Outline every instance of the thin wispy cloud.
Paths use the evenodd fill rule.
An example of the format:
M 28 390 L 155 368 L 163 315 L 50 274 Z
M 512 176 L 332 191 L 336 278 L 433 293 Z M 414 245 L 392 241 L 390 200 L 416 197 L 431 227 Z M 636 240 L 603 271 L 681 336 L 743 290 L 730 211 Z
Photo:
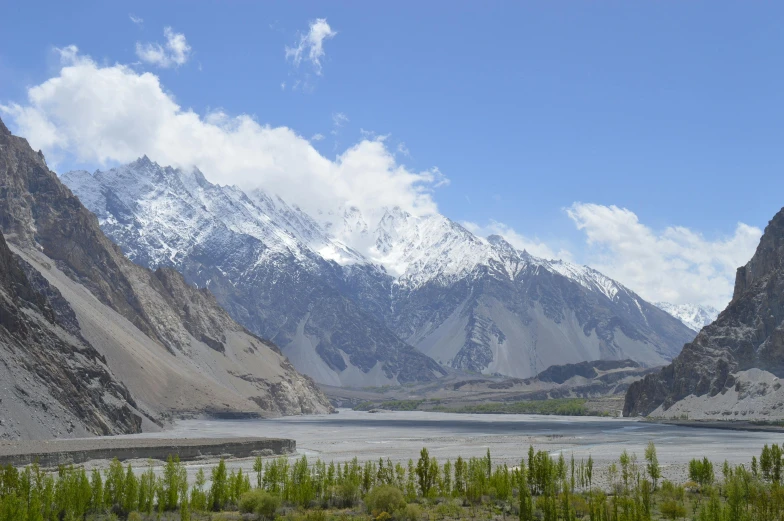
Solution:
M 337 35 L 337 32 L 331 29 L 325 18 L 320 18 L 310 23 L 309 28 L 307 32 L 298 36 L 298 40 L 294 46 L 285 46 L 285 56 L 287 60 L 291 60 L 295 67 L 299 67 L 304 61 L 311 65 L 314 73 L 320 76 L 322 73 L 322 60 L 325 56 L 324 45 L 324 41 L 332 38 Z
M 349 120 L 345 113 L 341 112 L 337 112 L 332 114 L 333 126 L 336 129 L 342 128 Z
M 143 25 L 144 20 L 140 17 L 136 16 L 133 14 L 129 14 L 129 17 L 131 21 L 135 24 L 140 26 Z
M 143 62 L 163 68 L 179 67 L 184 64 L 189 60 L 192 49 L 188 43 L 184 34 L 175 32 L 171 27 L 164 27 L 164 36 L 166 40 L 165 44 L 136 42 L 136 55 Z

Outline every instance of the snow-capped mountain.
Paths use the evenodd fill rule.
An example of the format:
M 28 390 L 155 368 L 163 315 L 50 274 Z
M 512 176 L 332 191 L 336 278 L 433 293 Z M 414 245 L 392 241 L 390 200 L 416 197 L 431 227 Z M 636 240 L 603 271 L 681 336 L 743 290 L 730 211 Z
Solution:
M 155 270 L 162 265 L 177 268 L 191 283 L 210 289 L 229 314 L 251 331 L 278 343 L 297 369 L 324 383 L 336 385 L 381 385 L 433 379 L 444 374 L 440 366 L 398 338 L 389 328 L 340 292 L 344 276 L 339 266 L 321 256 L 358 257 L 354 252 L 327 236 L 310 218 L 278 199 L 259 192 L 247 195 L 235 187 L 210 185 L 198 171 L 190 172 L 161 167 L 145 157 L 125 166 L 92 175 L 83 171 L 68 172 L 61 178 L 99 218 L 100 227 L 137 263 Z
M 191 282 L 210 289 L 232 316 L 254 332 L 278 342 L 297 368 L 324 383 L 339 385 L 381 385 L 433 379 L 443 374 L 444 368 L 529 377 L 552 365 L 599 359 L 632 359 L 649 366 L 665 364 L 694 336 L 681 322 L 595 270 L 560 261 L 547 261 L 517 250 L 499 236 L 481 238 L 440 214 L 413 215 L 399 208 L 386 208 L 374 220 L 353 207 L 337 209 L 328 215 L 311 216 L 271 194 L 211 184 L 196 170 L 189 172 L 159 166 L 145 157 L 125 166 L 92 174 L 80 170 L 63 175 L 63 180 L 98 217 L 102 229 L 135 261 L 152 268 L 162 265 L 176 267 Z
M 691 304 L 684 304 L 676 305 L 665 302 L 657 302 L 655 305 L 681 321 L 685 325 L 694 331 L 698 332 L 704 327 L 716 320 L 718 316 L 719 311 L 711 306 L 706 306 Z

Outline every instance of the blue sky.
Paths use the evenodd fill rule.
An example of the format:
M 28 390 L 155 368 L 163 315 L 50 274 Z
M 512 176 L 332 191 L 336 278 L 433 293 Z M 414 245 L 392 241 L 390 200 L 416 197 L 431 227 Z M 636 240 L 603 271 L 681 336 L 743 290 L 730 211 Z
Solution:
M 62 55 L 53 49 L 74 45 L 99 68 L 121 63 L 139 74 L 150 72 L 159 78 L 161 89 L 181 106 L 203 116 L 218 109 L 230 117 L 248 113 L 260 124 L 291 128 L 331 161 L 367 136 L 384 135 L 386 148 L 413 173 L 436 168 L 450 181 L 431 191 L 440 212 L 455 220 L 474 223 L 478 233 L 500 229 L 606 271 L 648 297 L 719 305 L 727 299 L 733 267 L 749 257 L 756 242 L 755 230 L 738 231 L 738 222 L 759 229 L 784 205 L 784 158 L 780 151 L 784 128 L 784 72 L 784 8 L 772 3 L 696 2 L 449 2 L 342 3 L 84 2 L 21 3 L 0 18 L 0 114 L 14 131 L 29 130 L 10 107 L 32 106 L 27 90 L 61 74 Z M 164 27 L 185 37 L 190 50 L 182 63 L 164 67 L 140 60 L 136 44 L 165 44 Z M 324 39 L 320 67 L 304 56 L 298 67 L 284 49 L 295 48 L 316 20 L 323 18 L 334 35 Z M 657 267 L 685 271 L 691 291 L 655 292 L 661 281 L 640 273 Z M 58 171 L 77 166 L 93 168 L 123 159 L 54 151 Z M 627 234 L 635 235 L 634 220 L 650 240 L 637 243 L 611 231 L 618 218 L 625 221 Z M 657 260 L 635 258 L 634 250 L 675 248 Z M 675 227 L 695 235 L 673 237 Z M 72 139 L 60 149 L 79 146 Z

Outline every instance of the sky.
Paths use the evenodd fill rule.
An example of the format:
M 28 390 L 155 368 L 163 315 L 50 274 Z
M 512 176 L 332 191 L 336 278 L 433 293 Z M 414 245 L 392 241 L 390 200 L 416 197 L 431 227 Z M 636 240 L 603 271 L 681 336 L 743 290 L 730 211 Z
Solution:
M 783 206 L 784 62 L 784 5 L 767 2 L 449 2 L 344 2 L 23 2 L 5 10 L 0 18 L 0 115 L 12 131 L 28 138 L 57 172 L 111 167 L 145 154 L 162 164 L 199 167 L 211 181 L 271 190 L 312 212 L 325 211 L 337 201 L 368 211 L 396 204 L 415 213 L 440 212 L 478 234 L 498 233 L 532 254 L 590 264 L 651 300 L 724 306 L 731 296 L 735 269 L 749 259 L 768 220 Z

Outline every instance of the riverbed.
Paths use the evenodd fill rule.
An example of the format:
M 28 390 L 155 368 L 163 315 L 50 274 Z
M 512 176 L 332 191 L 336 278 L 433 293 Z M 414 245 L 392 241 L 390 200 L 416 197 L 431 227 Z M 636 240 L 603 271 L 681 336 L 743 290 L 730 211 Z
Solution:
M 651 423 L 634 419 L 527 415 L 463 414 L 420 412 L 365 412 L 341 410 L 334 415 L 288 417 L 266 420 L 182 420 L 164 433 L 151 433 L 140 436 L 194 437 L 266 436 L 296 439 L 298 454 L 329 461 L 346 461 L 356 457 L 362 460 L 389 458 L 393 461 L 416 459 L 422 447 L 427 447 L 431 455 L 443 460 L 485 455 L 488 447 L 495 462 L 517 465 L 531 444 L 538 450 L 545 450 L 553 455 L 564 454 L 567 460 L 573 455 L 577 461 L 592 456 L 601 472 L 625 450 L 642 460 L 645 446 L 651 441 L 655 443 L 665 478 L 685 481 L 687 462 L 694 457 L 707 457 L 719 466 L 726 460 L 733 464 L 748 464 L 753 456 L 758 456 L 763 445 L 784 442 L 782 433 L 699 428 Z M 249 461 L 234 461 L 232 465 L 249 469 L 253 463 Z

